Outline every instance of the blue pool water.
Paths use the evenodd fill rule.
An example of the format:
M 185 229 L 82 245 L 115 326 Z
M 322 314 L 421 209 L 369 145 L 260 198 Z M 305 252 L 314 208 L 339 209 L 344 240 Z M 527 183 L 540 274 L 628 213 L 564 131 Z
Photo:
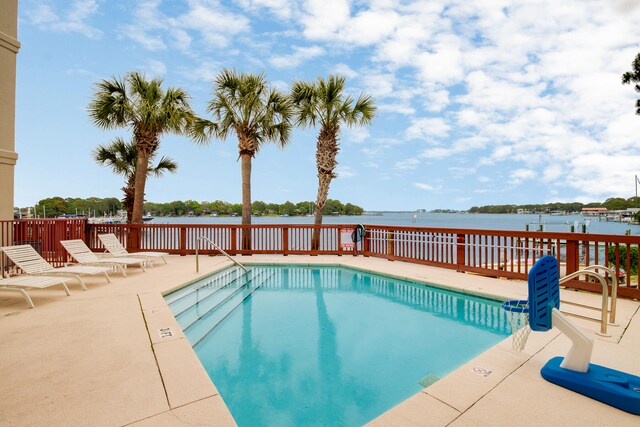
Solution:
M 508 322 L 497 302 L 344 268 L 326 267 L 268 266 L 252 268 L 246 277 L 233 270 L 223 272 L 166 296 L 167 301 L 205 368 L 240 426 L 359 426 L 371 420 L 502 340 L 511 332 Z

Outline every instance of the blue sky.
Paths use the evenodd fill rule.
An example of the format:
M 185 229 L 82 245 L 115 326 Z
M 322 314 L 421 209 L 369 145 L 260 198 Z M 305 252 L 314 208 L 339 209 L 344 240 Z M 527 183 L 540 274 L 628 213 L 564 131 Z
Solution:
M 213 79 L 223 67 L 264 74 L 277 87 L 286 91 L 294 80 L 311 80 L 337 72 L 347 77 L 348 92 L 356 96 L 363 91 L 375 97 L 379 113 L 370 127 L 342 131 L 337 179 L 332 182 L 329 197 L 360 205 L 368 210 L 465 209 L 475 205 L 564 201 L 588 202 L 635 195 L 634 174 L 640 174 L 640 117 L 635 115 L 633 88 L 620 82 L 640 48 L 640 3 L 634 0 L 515 0 L 453 1 L 245 0 L 227 1 L 205 0 L 20 0 L 16 122 L 16 206 L 29 206 L 46 197 L 121 197 L 122 178 L 93 162 L 90 151 L 118 136 L 129 137 L 126 131 L 102 131 L 92 126 L 86 110 L 97 81 L 137 70 L 189 91 L 192 108 L 202 116 L 211 97 Z M 236 138 L 234 134 L 224 142 L 215 140 L 207 146 L 197 146 L 184 137 L 164 137 L 159 154 L 172 157 L 180 166 L 176 174 L 148 181 L 146 200 L 157 202 L 184 200 L 241 202 L 241 187 Z M 266 145 L 253 162 L 252 199 L 276 203 L 316 199 L 315 142 L 318 129 L 296 130 L 286 150 Z

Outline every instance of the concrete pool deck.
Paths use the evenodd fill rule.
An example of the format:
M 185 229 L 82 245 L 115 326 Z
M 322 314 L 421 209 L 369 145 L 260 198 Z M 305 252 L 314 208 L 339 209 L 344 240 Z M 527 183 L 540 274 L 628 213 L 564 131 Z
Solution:
M 66 296 L 61 287 L 29 291 L 37 307 L 30 310 L 20 294 L 0 293 L 0 425 L 106 425 L 111 426 L 234 425 L 233 419 L 160 295 L 165 292 L 231 265 L 224 257 L 200 257 L 200 274 L 196 274 L 194 257 L 170 256 L 168 266 L 161 263 L 145 272 L 130 267 L 127 279 L 114 272 L 111 285 L 101 278 L 86 278 L 87 292 L 69 279 L 71 296 Z M 539 376 L 540 368 L 553 356 L 566 354 L 571 343 L 555 329 L 548 333 L 531 333 L 524 353 L 513 352 L 509 338 L 369 423 L 376 426 L 558 425 L 567 426 L 608 425 L 624 426 L 638 425 L 640 418 L 546 382 Z M 437 268 L 371 258 L 344 256 L 253 256 L 236 258 L 244 263 L 325 264 L 342 265 L 421 282 L 428 282 L 455 290 L 503 299 L 526 299 L 526 282 L 495 279 Z M 638 302 L 619 299 L 616 326 L 609 326 L 610 337 L 596 337 L 599 323 L 573 318 L 575 323 L 595 336 L 595 341 L 592 362 L 640 376 L 640 315 Z M 601 300 L 599 295 L 563 290 L 562 300 L 598 306 Z

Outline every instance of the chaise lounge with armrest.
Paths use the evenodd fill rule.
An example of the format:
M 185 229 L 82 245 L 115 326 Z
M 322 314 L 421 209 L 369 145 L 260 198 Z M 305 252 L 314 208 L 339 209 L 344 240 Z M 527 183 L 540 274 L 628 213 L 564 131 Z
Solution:
M 43 276 L 34 276 L 24 275 L 5 278 L 0 278 L 0 291 L 13 292 L 18 292 L 24 297 L 31 308 L 35 308 L 33 301 L 27 293 L 25 289 L 42 289 L 47 287 L 62 284 L 67 296 L 71 295 L 63 278 L 59 277 Z
M 43 276 L 58 275 L 75 278 L 80 284 L 83 290 L 87 290 L 85 283 L 80 276 L 87 275 L 104 275 L 108 282 L 112 282 L 107 272 L 111 269 L 107 267 L 88 266 L 78 265 L 55 268 L 50 264 L 30 245 L 3 246 L 0 249 L 12 262 L 27 274 L 35 276 Z
M 126 276 L 125 266 L 137 265 L 145 272 L 144 264 L 148 261 L 143 258 L 124 257 L 110 258 L 101 258 L 97 255 L 87 246 L 83 240 L 77 239 L 75 240 L 65 240 L 59 241 L 66 250 L 78 263 L 83 265 L 108 266 L 119 269 L 125 278 Z
M 105 248 L 109 253 L 115 257 L 141 257 L 147 259 L 150 263 L 154 261 L 153 258 L 162 258 L 165 264 L 167 264 L 166 258 L 164 257 L 170 253 L 160 252 L 139 252 L 129 253 L 120 242 L 116 235 L 111 233 L 112 234 L 100 234 L 98 236 Z

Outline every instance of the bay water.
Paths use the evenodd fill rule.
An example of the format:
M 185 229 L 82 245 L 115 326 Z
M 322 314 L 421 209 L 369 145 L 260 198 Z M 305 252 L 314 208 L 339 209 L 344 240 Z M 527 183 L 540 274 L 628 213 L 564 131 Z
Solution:
M 348 216 L 325 216 L 322 224 L 362 224 L 448 228 L 486 229 L 493 230 L 516 230 L 525 231 L 528 225 L 529 231 L 538 231 L 542 227 L 543 231 L 562 232 L 571 232 L 572 225 L 576 232 L 582 232 L 584 226 L 587 233 L 596 234 L 625 234 L 629 229 L 631 235 L 640 235 L 640 225 L 608 220 L 594 216 L 572 215 L 522 214 L 482 214 L 448 213 L 383 212 L 376 215 Z M 202 216 L 198 217 L 156 217 L 150 224 L 241 224 L 241 217 L 221 216 Z M 314 217 L 296 216 L 257 216 L 252 218 L 252 224 L 313 224 Z

